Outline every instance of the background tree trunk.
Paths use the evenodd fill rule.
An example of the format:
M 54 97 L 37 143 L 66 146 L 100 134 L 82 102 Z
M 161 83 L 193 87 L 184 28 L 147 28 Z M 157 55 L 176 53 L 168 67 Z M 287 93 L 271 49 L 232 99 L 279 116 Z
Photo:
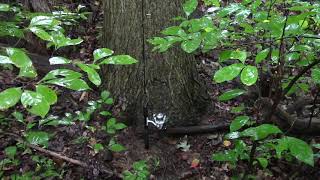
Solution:
M 178 48 L 172 48 L 168 52 L 164 53 L 151 52 L 152 46 L 146 42 L 148 39 L 160 35 L 161 30 L 173 24 L 171 19 L 176 16 L 183 15 L 181 8 L 183 0 L 106 0 L 104 6 L 104 32 L 103 34 L 104 46 L 114 50 L 118 54 L 128 54 L 140 61 L 137 65 L 121 67 L 108 65 L 103 70 L 104 83 L 103 88 L 109 90 L 116 99 L 117 105 L 124 114 L 129 123 L 143 126 L 143 107 L 147 105 L 149 114 L 162 112 L 168 115 L 170 126 L 193 125 L 198 123 L 200 116 L 206 109 L 208 98 L 207 92 L 199 78 L 195 64 L 194 57 L 183 52 Z

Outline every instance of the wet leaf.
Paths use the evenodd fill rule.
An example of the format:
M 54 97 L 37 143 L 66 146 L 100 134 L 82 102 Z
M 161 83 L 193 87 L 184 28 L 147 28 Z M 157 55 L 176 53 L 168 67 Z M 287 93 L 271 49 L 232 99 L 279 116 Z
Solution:
M 198 5 L 198 0 L 187 0 L 183 5 L 183 9 L 187 16 L 191 15 L 196 9 Z
M 72 62 L 72 61 L 66 58 L 62 57 L 53 57 L 49 59 L 50 65 L 63 64 L 68 64 Z
M 244 66 L 242 63 L 238 63 L 228 66 L 224 67 L 220 69 L 216 72 L 214 76 L 214 80 L 218 83 L 219 83 L 232 80 L 239 75 Z
M 118 56 L 113 56 L 103 60 L 103 61 L 98 64 L 100 65 L 105 64 L 122 65 L 127 65 L 134 64 L 138 62 L 137 60 L 128 55 L 116 55 Z
M 262 125 L 255 127 L 249 128 L 241 132 L 241 137 L 250 137 L 254 140 L 260 140 L 265 138 L 269 136 L 270 135 L 282 133 L 282 132 L 277 126 L 269 124 L 262 124 Z
M 0 110 L 4 110 L 9 108 L 17 104 L 19 101 L 22 93 L 21 88 L 10 88 L 5 90 L 0 93 Z
M 230 126 L 230 131 L 232 132 L 236 131 L 240 129 L 247 124 L 250 119 L 248 116 L 237 116 L 232 122 Z
M 258 69 L 254 66 L 249 65 L 247 66 L 242 70 L 240 78 L 242 83 L 248 86 L 250 86 L 256 83 L 256 82 L 258 78 Z
M 51 105 L 56 103 L 57 101 L 57 97 L 56 92 L 47 86 L 43 85 L 37 85 L 36 88 L 37 93 L 41 94 L 46 101 Z
M 228 91 L 219 96 L 218 99 L 220 101 L 226 101 L 232 99 L 241 95 L 245 93 L 247 91 L 240 89 L 234 89 L 229 91 Z
M 267 49 L 265 49 L 261 51 L 256 55 L 255 62 L 257 64 L 261 63 L 262 61 L 266 59 L 270 51 L 268 47 Z
M 30 131 L 26 133 L 26 138 L 29 143 L 35 145 L 40 145 L 46 147 L 48 147 L 49 136 L 48 133 L 47 133 L 43 131 Z
M 310 165 L 310 166 L 314 166 L 314 161 L 313 152 L 311 146 L 304 141 L 303 140 L 292 137 L 286 137 L 288 145 L 290 152 L 294 157 L 303 162 Z
M 91 82 L 97 86 L 101 85 L 101 80 L 100 76 L 95 69 L 92 68 L 85 64 L 79 63 L 77 63 L 77 66 L 82 70 L 87 73 L 88 77 Z
M 100 59 L 110 56 L 115 52 L 107 48 L 101 48 L 99 49 L 94 50 L 93 54 L 94 58 L 94 62 L 95 62 Z

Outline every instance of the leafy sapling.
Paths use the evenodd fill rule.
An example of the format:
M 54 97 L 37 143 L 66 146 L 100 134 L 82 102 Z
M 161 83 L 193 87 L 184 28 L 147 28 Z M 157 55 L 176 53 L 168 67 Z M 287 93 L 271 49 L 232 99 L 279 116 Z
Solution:
M 146 180 L 148 179 L 150 174 L 149 169 L 147 165 L 146 161 L 141 160 L 141 161 L 134 162 L 133 167 L 132 165 L 132 170 L 130 171 L 127 170 L 122 173 L 123 177 L 124 180 Z

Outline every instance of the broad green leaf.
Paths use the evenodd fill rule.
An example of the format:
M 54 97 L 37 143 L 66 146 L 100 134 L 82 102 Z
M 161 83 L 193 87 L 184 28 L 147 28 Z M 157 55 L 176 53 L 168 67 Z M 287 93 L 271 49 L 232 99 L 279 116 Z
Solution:
M 292 137 L 286 137 L 287 139 L 288 145 L 290 152 L 294 157 L 303 162 L 310 165 L 310 166 L 314 166 L 314 159 L 313 154 L 314 156 L 311 146 L 304 141 L 303 140 Z
M 27 132 L 26 135 L 27 142 L 31 143 L 29 144 L 38 145 L 42 145 L 40 146 L 48 147 L 49 136 L 48 133 L 41 131 L 29 131 L 31 132 Z
M 212 155 L 212 160 L 217 161 L 229 162 L 233 162 L 233 163 L 237 161 L 238 157 L 237 153 L 233 150 L 229 150 L 227 151 L 223 152 L 225 153 L 217 153 Z
M 19 101 L 22 93 L 21 88 L 10 88 L 5 90 L 0 93 L 0 110 L 5 110 L 17 104 Z
M 214 80 L 218 83 L 219 83 L 232 80 L 239 75 L 244 66 L 242 63 L 238 63 L 228 66 L 224 67 L 220 69 L 216 72 L 214 76 Z
M 186 37 L 187 35 L 183 29 L 181 27 L 177 26 L 172 26 L 170 27 L 169 27 L 165 29 L 162 31 L 160 32 L 163 34 L 169 36 L 175 36 Z
M 263 168 L 264 170 L 268 165 L 268 160 L 265 158 L 257 158 L 257 159 L 259 163 Z
M 15 156 L 17 151 L 17 147 L 15 146 L 8 146 L 10 147 L 6 147 L 4 150 L 5 155 L 11 159 L 14 159 Z
M 54 70 L 53 70 L 48 73 L 47 74 L 41 81 L 44 81 L 54 79 L 58 77 L 56 76 L 63 76 L 70 79 L 76 79 L 82 77 L 82 74 L 78 72 L 72 70 L 66 69 L 56 69 Z
M 196 33 L 202 30 L 203 31 L 207 32 L 211 32 L 217 29 L 218 28 L 213 25 L 213 22 L 211 18 L 207 16 L 203 16 L 202 18 L 196 19 L 192 19 L 188 22 L 190 23 L 188 31 L 191 32 Z
M 243 103 L 241 104 L 240 105 L 236 107 L 232 107 L 231 112 L 232 113 L 241 113 L 245 108 L 244 104 Z
M 247 52 L 245 51 L 235 50 L 237 51 L 233 51 L 230 56 L 230 59 L 237 59 L 241 61 L 243 63 L 244 63 L 247 57 Z
M 226 101 L 232 99 L 245 93 L 247 91 L 240 89 L 235 89 L 228 91 L 219 96 L 218 99 L 220 101 Z
M 21 96 L 21 102 L 24 106 L 25 107 L 31 106 L 31 107 L 28 111 L 33 114 L 40 116 L 43 118 L 44 118 L 47 113 L 48 113 L 50 109 L 50 105 L 46 100 L 44 96 L 38 92 L 35 92 L 26 90 L 26 91 L 23 92 Z M 46 96 L 48 96 L 47 94 Z
M 37 76 L 36 72 L 32 64 L 32 62 L 28 56 L 23 50 L 16 48 L 6 48 L 6 52 L 9 57 L 14 64 L 16 66 L 21 69 L 20 70 L 19 76 L 23 76 L 32 78 Z
M 115 127 L 115 129 L 119 130 L 123 129 L 127 127 L 124 123 L 116 123 L 114 127 Z
M 27 110 L 31 113 L 34 114 L 43 118 L 47 115 L 50 109 L 50 106 L 48 102 L 47 102 L 44 98 L 41 102 L 35 105 L 34 105 L 29 109 Z
M 47 86 L 43 85 L 37 85 L 36 88 L 37 93 L 41 94 L 45 100 L 49 103 L 49 105 L 55 104 L 57 101 L 57 97 L 56 92 Z
M 60 86 L 65 87 L 72 90 L 79 91 L 89 90 L 90 88 L 87 83 L 83 80 L 82 79 L 68 78 L 61 78 L 57 79 L 52 79 L 48 81 L 47 81 L 44 83 L 52 84 Z
M 109 145 L 109 149 L 114 152 L 120 152 L 126 150 L 126 148 L 120 144 L 116 144 L 118 143 L 114 144 L 113 143 L 110 147 Z
M 276 126 L 269 124 L 262 124 L 262 125 L 255 127 L 249 128 L 245 130 L 240 133 L 242 137 L 251 137 L 253 140 L 258 141 L 256 140 L 261 140 L 269 136 L 270 135 L 281 133 L 283 132 Z
M 0 3 L 0 12 L 6 12 L 10 10 L 10 5 L 8 4 Z
M 91 82 L 97 86 L 101 85 L 101 80 L 100 76 L 96 71 L 96 70 L 92 68 L 85 64 L 79 63 L 75 64 L 82 70 L 87 73 L 88 77 Z
M 197 38 L 195 39 L 183 41 L 181 44 L 181 47 L 185 52 L 190 53 L 191 53 L 198 49 L 201 43 L 201 39 L 199 38 Z
M 224 17 L 231 14 L 235 12 L 241 8 L 240 4 L 234 3 L 233 3 L 228 6 L 221 9 L 217 14 L 219 17 Z
M 110 127 L 114 127 L 114 126 L 116 123 L 116 119 L 114 118 L 110 118 L 107 122 L 107 127 L 109 128 Z
M 230 126 L 230 131 L 233 132 L 238 130 L 247 124 L 250 119 L 248 116 L 237 116 L 232 122 Z
M 52 39 L 51 35 L 44 30 L 38 27 L 32 27 L 28 29 L 41 39 L 47 41 L 51 41 Z
M 32 18 L 29 26 L 31 27 L 35 26 L 39 26 L 52 27 L 60 24 L 60 21 L 57 20 L 53 18 L 55 17 L 49 16 L 36 16 Z
M 198 5 L 198 0 L 187 0 L 183 5 L 183 9 L 187 16 L 191 15 L 196 9 Z
M 72 62 L 72 61 L 66 58 L 62 57 L 53 57 L 49 59 L 50 65 L 64 64 L 68 64 Z
M 318 68 L 314 68 L 313 70 L 312 68 L 311 76 L 313 80 L 316 84 L 320 84 L 320 69 Z
M 270 49 L 268 48 L 266 49 L 265 49 L 261 51 L 257 54 L 255 59 L 255 63 L 258 64 L 264 60 L 265 59 L 266 59 L 270 51 Z
M 287 138 L 285 137 L 277 140 L 277 145 L 275 146 L 276 154 L 277 158 L 279 158 L 280 160 L 283 151 L 289 150 L 288 149 L 288 145 Z
M 102 90 L 100 97 L 101 95 L 102 100 L 104 101 L 108 99 L 110 95 L 110 92 L 105 90 L 103 92 Z
M 256 83 L 256 82 L 258 78 L 258 69 L 254 66 L 249 65 L 247 66 L 242 70 L 240 78 L 242 83 L 248 86 L 250 86 Z
M 99 49 L 94 50 L 93 54 L 94 58 L 94 62 L 95 62 L 100 59 L 110 56 L 115 52 L 107 48 L 101 48 Z
M 13 63 L 11 59 L 9 57 L 0 55 L 0 64 L 13 64 Z
M 39 93 L 27 90 L 26 90 L 22 93 L 21 98 L 21 103 L 22 103 L 24 107 L 37 105 L 38 104 L 42 102 L 43 100 L 43 96 Z
M 94 148 L 95 153 L 97 153 L 102 150 L 104 149 L 103 145 L 99 143 L 93 145 L 93 150 Z
M 125 65 L 134 64 L 138 62 L 137 60 L 128 55 L 115 55 L 117 56 L 113 56 L 103 60 L 103 61 L 99 63 L 99 65 L 104 64 L 110 64 L 121 65 Z

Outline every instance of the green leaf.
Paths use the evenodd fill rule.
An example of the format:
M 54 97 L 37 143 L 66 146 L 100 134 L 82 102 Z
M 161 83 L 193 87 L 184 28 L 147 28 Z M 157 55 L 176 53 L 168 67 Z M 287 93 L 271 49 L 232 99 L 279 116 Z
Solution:
M 101 95 L 100 95 L 103 101 L 107 100 L 110 95 L 110 92 L 105 90 L 101 92 Z
M 93 54 L 94 58 L 94 62 L 95 62 L 100 59 L 110 56 L 115 52 L 107 48 L 101 48 L 99 49 L 94 50 Z
M 265 49 L 261 51 L 256 55 L 255 62 L 257 64 L 261 63 L 262 61 L 266 59 L 270 51 L 270 49 L 268 48 L 266 49 Z
M 186 37 L 187 35 L 186 33 L 181 27 L 177 26 L 172 26 L 170 27 L 169 27 L 165 29 L 162 31 L 160 32 L 163 34 L 169 36 L 175 36 Z
M 250 86 L 256 83 L 256 82 L 258 78 L 258 69 L 254 66 L 249 65 L 247 66 L 242 70 L 240 78 L 242 83 L 248 86 Z
M 20 70 L 19 76 L 21 76 L 33 78 L 37 76 L 37 74 L 32 64 L 32 62 L 28 56 L 23 50 L 16 48 L 6 48 L 6 52 L 10 59 L 11 59 L 15 66 L 16 66 L 21 69 Z
M 237 59 L 241 61 L 243 63 L 244 63 L 247 57 L 247 52 L 245 51 L 235 50 L 237 51 L 232 51 L 232 53 L 230 55 L 230 59 Z
M 230 131 L 232 132 L 236 131 L 240 129 L 247 124 L 250 119 L 248 116 L 237 116 L 232 122 L 230 126 Z
M 44 30 L 38 27 L 32 27 L 28 29 L 41 39 L 46 41 L 50 41 L 52 40 L 52 36 Z
M 239 75 L 244 66 L 242 63 L 238 63 L 228 66 L 224 67 L 220 69 L 216 72 L 214 76 L 214 80 L 218 83 L 219 83 L 232 80 Z
M 52 27 L 60 24 L 60 21 L 59 21 L 55 19 L 53 18 L 55 17 L 49 16 L 36 16 L 32 18 L 30 23 L 29 27 L 39 26 Z
M 0 93 L 0 110 L 5 110 L 17 104 L 19 101 L 22 93 L 21 88 L 10 88 L 5 90 Z
M 312 69 L 311 75 L 312 79 L 316 84 L 320 84 L 320 69 L 319 68 L 316 68 Z
M 57 101 L 57 97 L 56 92 L 47 86 L 43 85 L 37 85 L 36 88 L 36 92 L 42 95 L 45 100 L 49 103 L 49 105 L 55 104 Z
M 231 112 L 232 113 L 241 113 L 245 108 L 244 104 L 243 103 L 241 104 L 240 105 L 236 107 L 232 107 Z
M 123 129 L 127 127 L 124 123 L 118 123 L 114 125 L 115 129 L 119 130 Z
M 265 158 L 257 158 L 257 159 L 259 163 L 263 168 L 264 170 L 268 165 L 268 160 Z
M 72 62 L 72 61 L 66 58 L 62 57 L 53 57 L 49 59 L 50 65 L 64 64 L 68 64 Z
M 212 155 L 212 160 L 217 161 L 230 162 L 234 163 L 236 162 L 238 158 L 237 156 L 238 156 L 236 152 L 232 150 L 227 150 L 229 151 L 225 151 L 224 153 L 217 153 Z
M 13 64 L 13 63 L 11 59 L 9 57 L 0 55 L 0 64 Z
M 6 147 L 4 151 L 7 157 L 11 159 L 14 159 L 15 156 L 17 151 L 17 147 L 15 146 L 8 146 L 10 147 Z
M 138 62 L 137 60 L 128 55 L 115 55 L 117 56 L 113 56 L 103 60 L 103 61 L 99 63 L 99 65 L 104 64 L 108 64 L 125 65 L 134 64 Z
M 100 76 L 96 71 L 96 70 L 92 68 L 85 64 L 79 63 L 75 64 L 82 70 L 87 73 L 88 77 L 91 82 L 97 86 L 101 85 L 101 80 Z
M 48 73 L 47 74 L 41 81 L 44 81 L 54 79 L 58 77 L 56 76 L 63 76 L 70 79 L 76 79 L 82 77 L 82 74 L 78 72 L 72 70 L 66 69 L 56 69 L 54 70 L 53 70 Z
M 262 124 L 262 125 L 255 127 L 249 128 L 241 132 L 241 136 L 244 137 L 250 137 L 254 140 L 260 140 L 265 138 L 269 136 L 269 135 L 281 133 L 283 132 L 276 126 L 269 124 Z
M 240 89 L 234 89 L 229 91 L 228 91 L 219 96 L 218 99 L 220 101 L 226 101 L 232 99 L 241 95 L 245 93 L 247 91 Z
M 183 9 L 184 11 L 187 16 L 191 15 L 196 9 L 198 5 L 198 0 L 187 0 L 183 5 Z
M 197 38 L 189 40 L 184 41 L 181 43 L 181 47 L 185 52 L 190 53 L 191 53 L 198 49 L 201 43 L 201 41 L 200 37 L 197 37 Z
M 26 135 L 27 142 L 31 143 L 29 144 L 38 145 L 42 145 L 40 146 L 48 147 L 49 136 L 48 133 L 41 131 L 29 131 L 31 132 L 27 132 Z
M 104 149 L 103 145 L 99 143 L 95 144 L 94 144 L 93 148 L 95 152 L 96 153 L 97 153 Z
M 35 92 L 26 90 L 26 91 L 23 92 L 21 96 L 21 102 L 24 106 L 25 107 L 31 106 L 31 109 L 28 109 L 28 111 L 43 118 L 44 118 L 47 113 L 48 113 L 50 109 L 50 105 L 46 100 L 44 96 L 38 92 Z M 47 94 L 46 96 L 48 96 Z M 51 96 L 50 98 L 52 98 Z
M 286 137 L 288 144 L 288 145 L 290 152 L 294 157 L 303 162 L 310 165 L 310 166 L 314 166 L 314 160 L 313 153 L 312 149 L 309 144 L 308 144 L 304 141 L 303 140 L 292 137 Z
M 11 9 L 10 8 L 9 4 L 6 4 L 0 3 L 0 12 L 7 12 Z
M 111 144 L 113 145 L 109 146 L 109 149 L 114 152 L 120 152 L 126 150 L 126 148 L 120 144 Z
M 112 114 L 110 112 L 106 111 L 101 111 L 99 114 L 103 116 L 111 116 Z
M 60 86 L 73 90 L 78 91 L 82 91 L 89 90 L 90 88 L 87 83 L 83 80 L 82 79 L 66 78 L 60 78 L 58 79 L 53 79 L 45 82 L 45 83 L 52 84 Z

